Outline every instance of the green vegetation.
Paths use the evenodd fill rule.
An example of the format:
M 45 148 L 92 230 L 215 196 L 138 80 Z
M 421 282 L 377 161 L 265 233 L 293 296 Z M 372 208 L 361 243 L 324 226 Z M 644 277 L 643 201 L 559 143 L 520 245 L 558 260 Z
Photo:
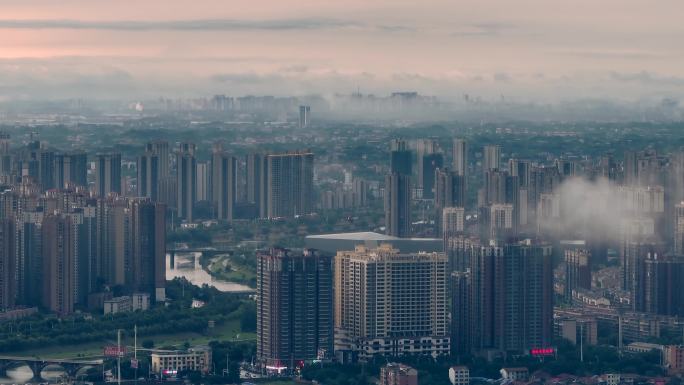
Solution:
M 3 324 L 0 330 L 0 352 L 15 353 L 30 350 L 31 355 L 39 356 L 43 354 L 63 354 L 70 351 L 77 352 L 80 356 L 101 354 L 102 347 L 116 341 L 117 328 L 125 332 L 126 343 L 132 344 L 133 326 L 137 325 L 139 335 L 152 342 L 154 346 L 179 346 L 186 342 L 193 344 L 205 344 L 213 340 L 254 340 L 254 333 L 242 333 L 243 328 L 251 331 L 255 330 L 256 321 L 255 316 L 243 314 L 255 311 L 252 301 L 241 295 L 220 292 L 214 288 L 206 286 L 201 288 L 194 286 L 183 280 L 177 279 L 169 282 L 167 295 L 171 301 L 168 306 L 157 306 L 149 311 L 87 317 L 79 314 L 63 319 L 40 315 Z M 193 298 L 205 301 L 205 306 L 198 308 L 190 308 Z M 215 322 L 216 327 L 212 329 L 207 328 L 210 320 Z
M 458 363 L 469 367 L 471 377 L 482 377 L 495 379 L 500 377 L 499 370 L 503 367 L 510 366 L 514 367 L 521 366 L 529 368 L 531 373 L 540 370 L 552 375 L 556 375 L 564 373 L 576 375 L 591 375 L 599 373 L 615 372 L 654 376 L 663 375 L 663 370 L 660 366 L 660 356 L 658 351 L 620 356 L 615 348 L 606 346 L 595 346 L 585 347 L 583 363 L 580 359 L 580 353 L 577 347 L 566 341 L 558 341 L 558 354 L 556 358 L 550 357 L 541 361 L 537 358 L 529 356 L 522 356 L 506 360 L 487 362 L 484 358 L 464 357 L 458 360 L 452 356 L 434 360 L 429 357 L 414 357 L 388 358 L 380 357 L 369 363 L 362 365 L 318 364 L 305 367 L 303 377 L 309 380 L 314 380 L 327 385 L 371 384 L 376 380 L 381 366 L 389 362 L 399 362 L 407 364 L 418 370 L 420 383 L 449 385 L 447 372 L 450 366 Z
M 255 250 L 251 249 L 238 254 L 241 251 L 238 251 L 234 254 L 223 254 L 212 257 L 208 262 L 205 268 L 212 276 L 220 279 L 247 285 L 251 287 L 256 287 L 256 261 Z

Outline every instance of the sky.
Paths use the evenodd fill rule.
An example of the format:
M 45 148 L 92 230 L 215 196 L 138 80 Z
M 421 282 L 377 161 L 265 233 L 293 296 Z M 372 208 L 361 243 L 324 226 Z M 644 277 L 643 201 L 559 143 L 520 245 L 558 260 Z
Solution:
M 0 19 L 0 100 L 84 97 L 107 98 L 192 97 L 217 94 L 292 95 L 349 93 L 355 92 L 383 94 L 395 91 L 412 91 L 454 99 L 466 94 L 488 98 L 504 96 L 509 100 L 540 101 L 595 98 L 622 100 L 651 100 L 684 98 L 684 3 L 680 0 L 645 1 L 619 0 L 538 1 L 404 0 L 248 0 L 115 0 L 2 0 Z

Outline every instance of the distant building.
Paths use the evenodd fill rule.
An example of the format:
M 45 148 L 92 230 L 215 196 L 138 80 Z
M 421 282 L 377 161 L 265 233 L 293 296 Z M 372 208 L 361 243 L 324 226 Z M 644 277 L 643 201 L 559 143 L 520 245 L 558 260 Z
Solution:
M 313 210 L 313 182 L 314 154 L 308 151 L 266 155 L 265 159 L 266 165 L 266 218 L 283 218 L 311 214 Z
M 452 155 L 453 161 L 452 168 L 458 175 L 466 177 L 468 168 L 467 143 L 464 139 L 460 138 L 454 138 L 453 141 Z
M 98 196 L 104 197 L 111 193 L 122 194 L 121 183 L 121 153 L 109 153 L 107 154 L 98 154 L 96 158 L 95 169 L 95 191 Z
M 237 159 L 219 148 L 216 148 L 212 154 L 211 171 L 211 182 L 212 190 L 211 195 L 214 206 L 216 210 L 216 218 L 223 220 L 232 221 L 234 217 L 234 208 L 237 198 Z
M 212 368 L 212 352 L 210 347 L 206 346 L 196 346 L 185 352 L 156 352 L 151 354 L 151 371 L 163 375 L 166 373 L 175 373 L 186 370 L 191 371 L 199 371 L 203 373 L 208 373 Z
M 352 251 L 339 251 L 335 258 L 335 351 L 341 361 L 365 361 L 377 355 L 394 356 L 420 354 L 435 357 L 449 354 L 450 342 L 447 321 L 447 257 L 442 253 L 401 253 L 387 244 L 374 249 L 358 246 Z M 385 293 L 382 298 L 374 293 Z M 365 302 L 359 299 L 374 298 Z
M 469 371 L 468 367 L 464 366 L 452 366 L 449 370 L 449 380 L 452 385 L 470 385 L 470 378 Z
M 486 145 L 483 149 L 483 160 L 482 164 L 483 172 L 498 170 L 500 169 L 501 159 L 501 147 L 498 145 Z
M 301 128 L 305 128 L 309 126 L 310 124 L 310 118 L 311 110 L 310 106 L 304 105 L 300 106 L 299 107 L 299 127 Z
M 179 152 L 177 154 L 177 177 L 176 175 L 177 188 L 176 192 L 177 196 L 177 214 L 178 218 L 184 219 L 188 222 L 194 221 L 193 211 L 196 200 L 197 169 L 194 144 L 188 143 L 181 143 Z
M 418 385 L 418 374 L 417 370 L 407 365 L 395 363 L 390 363 L 380 368 L 379 385 Z
M 210 173 L 210 164 L 207 162 L 198 162 L 196 165 L 196 178 L 197 176 L 196 192 L 195 193 L 197 201 L 209 201 L 211 194 L 209 193 L 211 176 Z
M 412 173 L 412 166 L 413 162 L 412 153 L 407 144 L 404 140 L 395 139 L 390 142 L 390 173 L 396 173 L 402 175 L 408 176 L 410 177 Z

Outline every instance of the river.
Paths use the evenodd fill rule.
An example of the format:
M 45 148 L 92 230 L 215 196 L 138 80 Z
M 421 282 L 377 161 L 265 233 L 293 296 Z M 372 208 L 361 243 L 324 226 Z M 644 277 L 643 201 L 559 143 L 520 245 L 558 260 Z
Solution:
M 203 269 L 200 263 L 201 252 L 176 252 L 173 265 L 170 254 L 167 254 L 166 261 L 166 275 L 167 279 L 172 279 L 176 277 L 184 277 L 193 284 L 199 286 L 206 284 L 216 287 L 219 290 L 225 292 L 253 292 L 254 290 L 248 286 L 215 278 Z M 33 378 L 33 374 L 29 366 L 25 365 L 21 365 L 6 370 L 6 377 L 0 377 L 0 384 L 14 383 L 19 384 L 23 384 L 29 381 Z M 50 383 L 56 383 L 65 373 L 61 368 L 52 366 L 46 368 L 41 374 L 42 378 Z
M 253 292 L 254 290 L 248 286 L 216 278 L 212 276 L 206 271 L 202 267 L 200 263 L 201 252 L 176 252 L 173 263 L 172 263 L 170 254 L 167 254 L 166 269 L 166 275 L 167 281 L 176 277 L 184 277 L 190 282 L 195 285 L 200 286 L 207 284 L 215 287 L 219 290 L 225 292 Z

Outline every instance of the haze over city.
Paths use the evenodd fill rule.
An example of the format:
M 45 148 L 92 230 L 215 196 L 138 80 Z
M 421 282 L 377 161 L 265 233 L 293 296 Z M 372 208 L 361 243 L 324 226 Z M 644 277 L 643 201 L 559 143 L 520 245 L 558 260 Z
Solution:
M 682 385 L 684 378 L 684 30 L 682 1 L 595 1 L 353 0 L 343 1 L 5 0 L 0 7 L 0 384 L 147 385 Z
M 684 11 L 684 4 L 678 1 L 643 2 L 618 0 L 558 2 L 523 0 L 511 5 L 496 1 L 293 1 L 252 1 L 244 3 L 211 0 L 185 1 L 119 1 L 115 4 L 82 0 L 59 1 L 3 1 L 0 23 L 3 38 L 0 42 L 0 95 L 1 99 L 117 98 L 194 97 L 219 93 L 290 96 L 360 92 L 382 94 L 400 90 L 409 90 L 450 100 L 459 99 L 465 94 L 491 99 L 503 97 L 518 102 L 553 102 L 577 99 L 599 99 L 658 102 L 664 98 L 681 98 L 684 81 L 684 52 L 681 48 L 684 32 L 680 16 Z

